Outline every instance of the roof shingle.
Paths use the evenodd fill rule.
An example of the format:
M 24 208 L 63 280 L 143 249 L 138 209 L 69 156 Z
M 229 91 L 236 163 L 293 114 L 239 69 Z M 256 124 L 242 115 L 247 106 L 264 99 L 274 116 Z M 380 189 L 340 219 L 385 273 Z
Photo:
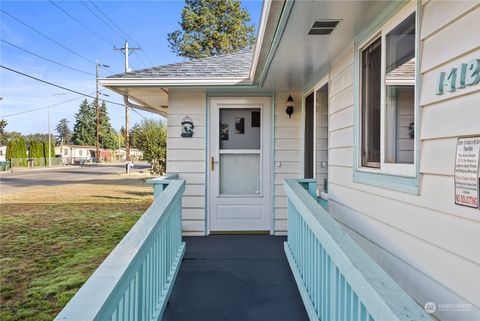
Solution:
M 106 77 L 109 78 L 193 78 L 231 78 L 233 77 L 248 78 L 249 76 L 253 58 L 253 49 L 244 49 L 237 52 L 233 53 L 203 58 L 195 59 L 183 62 L 158 66 L 150 68 L 135 70 L 125 73 L 117 74 Z

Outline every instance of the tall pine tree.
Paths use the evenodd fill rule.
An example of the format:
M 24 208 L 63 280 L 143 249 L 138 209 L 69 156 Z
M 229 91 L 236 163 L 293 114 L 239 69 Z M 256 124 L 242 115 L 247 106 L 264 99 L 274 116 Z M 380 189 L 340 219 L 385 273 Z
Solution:
M 56 130 L 58 134 L 56 138 L 56 141 L 58 145 L 66 144 L 70 144 L 72 139 L 72 132 L 69 127 L 69 122 L 66 118 L 62 118 L 59 122 L 56 127 Z
M 185 0 L 186 4 L 182 12 L 180 24 L 181 29 L 168 34 L 169 47 L 175 53 L 180 56 L 188 58 L 198 58 L 230 53 L 253 45 L 255 41 L 255 30 L 254 26 L 249 24 L 251 20 L 247 10 L 241 7 L 240 0 Z
M 89 104 L 86 98 L 81 104 L 78 111 L 75 115 L 76 122 L 75 122 L 73 134 L 72 139 L 73 143 L 77 145 L 85 145 L 94 146 L 96 141 L 95 137 L 96 131 L 96 116 L 94 104 Z
M 99 139 L 101 148 L 112 149 L 116 149 L 118 144 L 118 139 L 116 131 L 112 128 L 108 114 L 106 105 L 104 101 L 99 107 Z

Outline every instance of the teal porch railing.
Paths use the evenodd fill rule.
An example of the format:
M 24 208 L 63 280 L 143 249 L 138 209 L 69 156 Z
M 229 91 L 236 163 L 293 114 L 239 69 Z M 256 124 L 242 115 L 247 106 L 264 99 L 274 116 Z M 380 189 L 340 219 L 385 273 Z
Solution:
M 284 181 L 284 189 L 288 198 L 288 240 L 284 246 L 287 257 L 308 313 L 311 320 L 360 321 L 378 321 L 409 320 L 413 321 L 432 320 L 424 310 L 354 241 L 315 199 L 316 183 L 312 180 L 299 180 L 289 179 Z
M 148 181 L 154 186 L 155 198 L 152 204 L 139 220 L 64 308 L 56 317 L 54 321 L 128 321 L 160 320 L 165 308 L 185 251 L 185 244 L 181 239 L 181 198 L 184 191 L 184 181 L 173 179 L 175 176 L 170 175 L 164 179 L 156 179 Z

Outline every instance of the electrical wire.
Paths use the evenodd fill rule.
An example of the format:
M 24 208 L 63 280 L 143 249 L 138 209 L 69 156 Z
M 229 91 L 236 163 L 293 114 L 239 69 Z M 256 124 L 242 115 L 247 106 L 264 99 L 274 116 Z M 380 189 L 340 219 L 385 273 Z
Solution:
M 137 110 L 132 108 L 132 110 L 144 119 L 147 120 L 147 118 L 143 115 L 137 111 Z
M 0 64 L 0 68 L 2 68 L 18 74 L 49 85 L 74 93 L 87 97 L 91 98 L 96 99 L 96 97 L 86 94 L 80 92 L 54 83 L 40 79 L 38 78 L 19 71 L 5 66 Z M 124 106 L 124 104 L 122 104 L 103 99 L 102 100 L 111 104 L 122 106 Z
M 55 87 L 86 97 L 87 97 L 95 99 L 97 98 L 91 94 L 86 94 L 67 88 L 63 86 L 52 83 L 38 78 L 24 73 L 8 67 L 1 65 L 0 64 L 0 68 L 2 68 L 21 75 L 35 80 Z M 104 99 L 98 99 L 111 104 L 120 106 L 124 107 L 124 104 L 118 103 Z M 146 117 L 145 117 L 136 110 L 133 107 L 132 110 L 143 118 L 146 119 Z M 6 115 L 1 117 L 7 117 L 12 116 L 14 115 Z M 26 113 L 27 111 L 18 113 L 16 114 Z M 46 108 L 42 107 L 42 108 L 35 109 L 37 110 Z M 27 112 L 34 111 L 36 111 L 35 110 L 31 110 Z
M 25 52 L 31 55 L 35 56 L 44 60 L 58 65 L 71 70 L 79 72 L 85 74 L 95 76 L 95 74 L 93 73 L 88 72 L 72 67 L 66 65 L 45 57 L 39 55 L 35 53 L 11 43 L 8 41 L 0 38 L 1 42 L 2 42 L 16 48 Z
M 121 32 L 125 35 L 127 39 L 131 39 L 134 44 L 139 47 L 142 47 L 135 39 L 128 34 L 113 21 L 109 16 L 105 14 L 105 12 L 98 7 L 94 2 L 90 0 L 89 2 L 104 16 L 107 20 Z M 142 52 L 145 56 L 150 64 L 151 65 L 153 66 L 153 64 L 146 52 L 143 50 Z M 143 60 L 142 63 L 144 63 Z
M 64 9 L 59 5 L 51 0 L 49 2 L 60 10 L 65 14 L 75 21 L 87 30 L 98 37 L 99 38 L 111 45 L 114 46 L 113 42 L 110 41 L 95 31 L 90 28 L 82 22 L 73 16 Z
M 52 42 L 81 58 L 95 65 L 95 62 L 84 56 L 79 54 L 75 51 L 69 48 L 57 41 L 52 38 L 41 32 L 35 28 L 29 25 L 2 9 L 0 9 L 0 13 L 1 12 L 6 15 L 32 30 L 41 35 Z
M 109 28 L 117 34 L 121 39 L 125 39 L 124 35 L 121 34 L 109 24 L 101 17 L 94 11 L 88 6 L 83 2 L 85 1 L 80 1 L 78 2 L 82 5 L 92 14 L 100 21 Z M 146 65 L 141 59 L 142 64 Z M 118 51 L 119 54 L 122 55 L 122 53 Z M 130 64 L 133 68 L 133 64 L 130 63 Z M 115 45 L 112 46 L 115 47 Z
M 83 98 L 83 96 L 78 96 L 78 97 L 53 104 L 42 107 L 32 109 L 20 112 L 4 115 L 0 115 L 0 118 L 5 118 L 13 116 L 15 116 L 28 113 L 37 111 L 45 109 L 70 102 L 74 101 L 80 98 Z M 95 92 L 91 93 L 94 94 Z

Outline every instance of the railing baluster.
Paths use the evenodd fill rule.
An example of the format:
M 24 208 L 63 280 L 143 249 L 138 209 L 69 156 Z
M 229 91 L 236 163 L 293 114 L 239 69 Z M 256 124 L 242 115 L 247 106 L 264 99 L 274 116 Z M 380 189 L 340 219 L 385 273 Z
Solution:
M 360 321 L 379 321 L 386 318 L 399 321 L 408 320 L 431 320 L 427 314 L 362 250 L 344 231 L 340 224 L 331 217 L 321 205 L 317 203 L 313 191 L 316 190 L 314 181 L 304 180 L 297 181 L 288 179 L 284 183 L 284 189 L 287 195 L 288 238 L 285 245 L 285 249 L 289 263 L 293 271 L 308 313 L 311 320 Z M 395 295 L 391 295 L 386 291 L 395 291 Z
M 152 180 L 152 184 L 161 184 L 162 188 L 156 186 L 154 202 L 74 297 L 58 315 L 55 321 L 101 321 L 105 320 L 120 321 L 139 321 L 156 320 L 160 318 L 164 310 L 184 253 L 185 245 L 181 240 L 181 199 L 184 189 L 184 182 L 179 180 Z

